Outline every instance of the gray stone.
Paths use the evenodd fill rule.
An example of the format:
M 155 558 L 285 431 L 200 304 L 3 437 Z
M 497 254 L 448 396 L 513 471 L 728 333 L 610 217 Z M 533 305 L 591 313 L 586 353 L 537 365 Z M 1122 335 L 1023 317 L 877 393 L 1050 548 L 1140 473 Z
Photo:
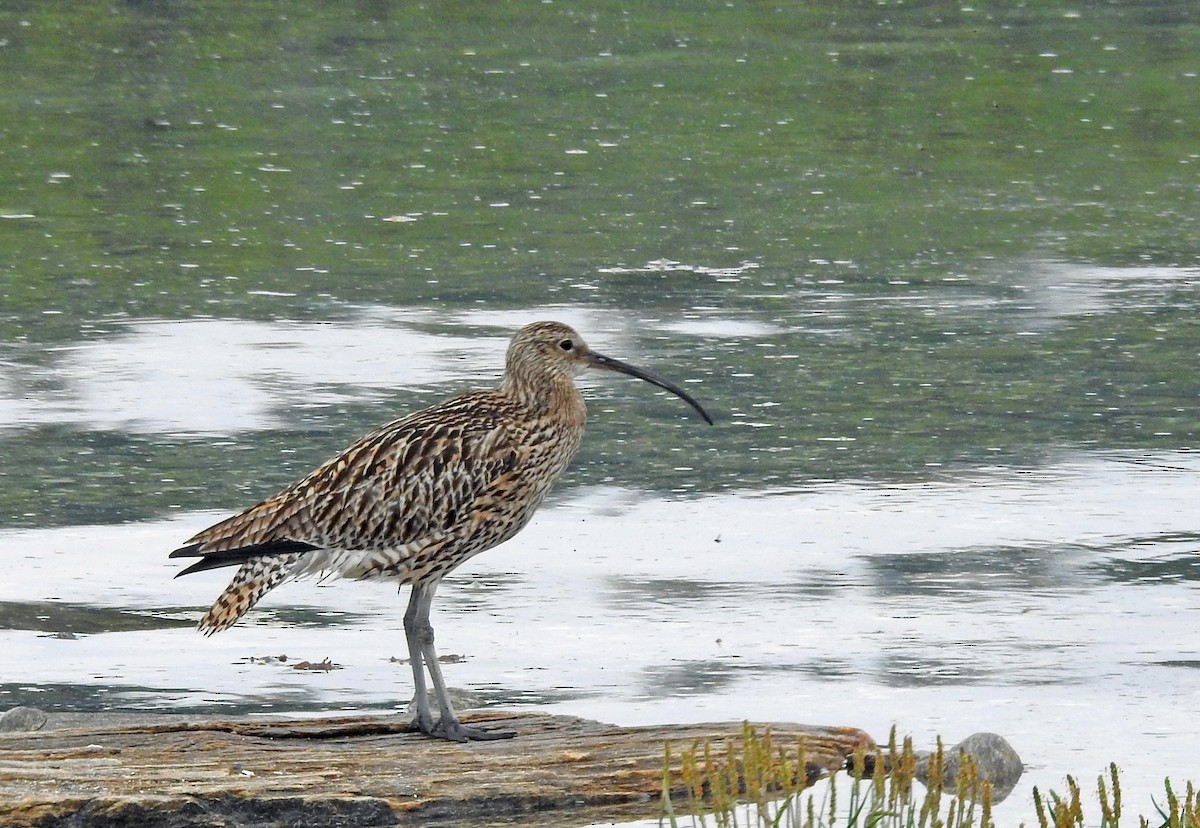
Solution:
M 971 735 L 952 747 L 943 749 L 943 786 L 949 790 L 954 790 L 963 753 L 970 756 L 984 778 L 992 783 L 992 803 L 1000 803 L 1013 791 L 1023 772 L 1023 763 L 1016 751 L 1004 738 L 995 733 L 980 732 Z M 928 781 L 930 753 L 919 751 L 915 777 L 924 783 Z
M 485 703 L 482 696 L 460 688 L 448 687 L 447 694 L 452 706 L 456 710 L 475 710 L 483 707 Z M 403 715 L 411 717 L 415 715 L 417 708 L 415 697 L 406 708 Z M 428 695 L 433 710 L 437 711 L 437 698 L 431 691 Z
M 44 711 L 31 707 L 15 707 L 0 715 L 0 732 L 27 732 L 40 730 L 46 724 L 48 716 Z

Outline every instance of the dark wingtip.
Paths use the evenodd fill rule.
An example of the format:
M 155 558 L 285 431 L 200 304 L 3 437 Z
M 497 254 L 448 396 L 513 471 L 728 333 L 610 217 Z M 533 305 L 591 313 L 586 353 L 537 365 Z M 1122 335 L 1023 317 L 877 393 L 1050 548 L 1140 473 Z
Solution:
M 200 559 L 175 575 L 176 578 L 185 575 L 208 570 L 241 564 L 255 557 L 312 551 L 318 547 L 309 543 L 284 539 L 226 550 L 200 551 L 201 544 L 197 543 L 176 549 L 169 554 L 170 558 L 185 557 L 199 557 Z
M 232 564 L 232 561 L 227 561 L 216 562 L 203 558 L 177 573 L 174 577 L 177 578 L 197 572 L 203 571 L 221 566 Z
M 200 544 L 196 543 L 173 550 L 169 555 L 170 558 L 191 557 L 202 557 L 203 553 L 199 552 Z M 173 577 L 177 578 L 201 570 L 207 561 L 203 559 L 198 561 L 179 572 Z

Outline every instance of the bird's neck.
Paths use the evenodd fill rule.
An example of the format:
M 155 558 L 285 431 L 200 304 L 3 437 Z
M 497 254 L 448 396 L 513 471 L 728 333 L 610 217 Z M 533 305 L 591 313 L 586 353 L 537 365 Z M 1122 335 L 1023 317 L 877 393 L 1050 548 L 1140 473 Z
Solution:
M 540 419 L 552 419 L 581 428 L 586 418 L 586 408 L 582 396 L 569 376 L 548 372 L 536 377 L 523 377 L 518 381 L 510 374 L 506 374 L 500 386 L 500 391 Z

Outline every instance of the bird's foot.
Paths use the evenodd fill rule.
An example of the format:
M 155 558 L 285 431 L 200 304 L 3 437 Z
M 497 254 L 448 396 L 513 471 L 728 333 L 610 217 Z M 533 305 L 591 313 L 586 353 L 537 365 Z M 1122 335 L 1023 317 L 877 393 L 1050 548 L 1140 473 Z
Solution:
M 435 728 L 435 723 L 430 713 L 426 710 L 419 710 L 416 716 L 411 723 L 411 727 L 427 735 L 432 735 Z
M 443 717 L 435 724 L 430 721 L 424 721 L 419 717 L 413 721 L 413 725 L 427 736 L 458 742 L 499 740 L 513 738 L 517 733 L 510 731 L 492 731 L 465 725 L 456 719 L 447 719 Z

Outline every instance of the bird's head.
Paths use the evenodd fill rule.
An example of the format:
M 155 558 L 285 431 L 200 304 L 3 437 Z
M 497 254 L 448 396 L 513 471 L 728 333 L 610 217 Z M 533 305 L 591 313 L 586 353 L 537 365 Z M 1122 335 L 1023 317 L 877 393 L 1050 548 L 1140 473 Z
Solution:
M 506 361 L 506 383 L 535 385 L 548 378 L 570 381 L 588 368 L 612 371 L 638 378 L 671 392 L 691 405 L 709 425 L 714 422 L 695 399 L 677 385 L 648 371 L 606 356 L 590 349 L 579 334 L 570 326 L 557 322 L 536 322 L 525 326 L 518 331 L 509 345 Z

